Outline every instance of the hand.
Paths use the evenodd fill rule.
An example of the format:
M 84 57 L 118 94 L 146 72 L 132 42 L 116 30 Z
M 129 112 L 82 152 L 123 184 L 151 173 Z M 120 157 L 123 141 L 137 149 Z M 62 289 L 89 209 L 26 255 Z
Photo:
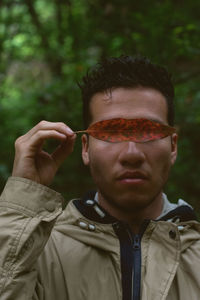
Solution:
M 63 162 L 69 155 L 73 150 L 74 143 L 76 138 L 76 136 L 70 128 L 63 123 L 54 123 L 45 121 L 41 121 L 27 133 L 16 140 L 15 145 L 15 156 L 13 169 L 12 176 L 27 178 L 31 180 L 35 181 L 41 184 L 48 185 L 51 183 L 58 169 Z M 51 155 L 42 149 L 45 140 L 54 138 L 61 142 L 60 144 Z

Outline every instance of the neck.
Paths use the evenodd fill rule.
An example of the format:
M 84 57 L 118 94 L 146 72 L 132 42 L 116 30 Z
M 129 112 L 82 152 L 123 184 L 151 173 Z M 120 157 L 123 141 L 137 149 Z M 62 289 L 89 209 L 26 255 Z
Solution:
M 152 201 L 146 207 L 140 208 L 135 208 L 134 210 L 126 211 L 128 210 L 123 210 L 118 207 L 113 205 L 109 202 L 105 200 L 101 193 L 98 193 L 98 200 L 100 205 L 112 216 L 119 220 L 124 222 L 128 224 L 134 234 L 135 234 L 139 233 L 141 226 L 145 219 L 156 219 L 161 214 L 163 207 L 163 200 L 162 193 L 161 193 Z

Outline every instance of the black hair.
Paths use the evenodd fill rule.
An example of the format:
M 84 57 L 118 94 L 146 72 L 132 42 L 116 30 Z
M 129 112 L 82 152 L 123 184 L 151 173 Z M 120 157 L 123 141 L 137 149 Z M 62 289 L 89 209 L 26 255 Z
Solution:
M 151 62 L 148 58 L 139 56 L 135 57 L 123 55 L 119 57 L 112 57 L 104 59 L 93 67 L 87 73 L 82 79 L 82 83 L 79 83 L 79 87 L 81 88 L 83 105 L 83 118 L 84 124 L 87 128 L 92 119 L 89 106 L 92 96 L 98 92 L 102 92 L 114 88 L 123 87 L 132 88 L 141 86 L 153 88 L 161 92 L 167 101 L 168 111 L 168 115 L 167 117 L 169 125 L 174 126 L 174 87 L 171 80 L 171 76 L 165 68 Z

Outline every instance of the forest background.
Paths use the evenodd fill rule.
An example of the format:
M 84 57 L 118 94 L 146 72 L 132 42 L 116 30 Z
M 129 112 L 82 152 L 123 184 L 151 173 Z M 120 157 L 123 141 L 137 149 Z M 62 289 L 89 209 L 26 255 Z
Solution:
M 200 4 L 199 0 L 183 1 L 179 0 L 155 1 L 141 0 L 143 1 L 127 0 L 119 1 L 87 0 L 0 0 L 0 7 L 0 146 L 0 185 L 1 191 L 7 179 L 11 173 L 14 155 L 14 142 L 17 137 L 23 134 L 41 120 L 66 122 L 73 130 L 83 129 L 82 118 L 82 106 L 80 93 L 77 83 L 89 68 L 101 58 L 108 56 L 118 56 L 122 54 L 140 54 L 149 57 L 153 62 L 166 66 L 172 74 L 176 90 L 176 124 L 179 134 L 179 153 L 177 162 L 172 171 L 169 182 L 165 189 L 171 200 L 175 202 L 180 197 L 192 204 L 200 213 L 200 92 L 199 88 L 200 70 Z M 72 197 L 80 196 L 87 190 L 94 187 L 87 169 L 83 166 L 81 158 L 81 140 L 78 136 L 74 152 L 66 161 L 57 174 L 52 187 L 63 194 L 67 202 Z M 50 151 L 55 145 L 51 142 L 47 147 Z

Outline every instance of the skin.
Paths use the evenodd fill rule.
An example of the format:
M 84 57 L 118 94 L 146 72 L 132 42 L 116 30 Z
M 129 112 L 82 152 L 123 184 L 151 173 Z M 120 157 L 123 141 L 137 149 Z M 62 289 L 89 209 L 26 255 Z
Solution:
M 159 216 L 162 210 L 162 194 L 163 188 L 168 178 L 171 166 L 174 164 L 177 154 L 177 135 L 173 133 L 173 136 L 149 142 L 143 143 L 128 142 L 112 143 L 99 140 L 92 137 L 82 136 L 82 156 L 84 164 L 90 167 L 92 177 L 98 188 L 98 195 L 100 204 L 113 216 L 128 223 L 134 232 L 138 232 L 140 226 L 144 219 L 154 219 Z M 168 125 L 167 118 L 167 104 L 165 98 L 159 91 L 149 88 L 144 88 L 117 88 L 112 90 L 111 95 L 105 92 L 95 94 L 91 100 L 90 107 L 92 118 L 92 123 L 106 119 L 119 118 L 133 119 L 136 118 L 144 118 L 154 120 L 166 125 Z M 120 179 L 120 175 L 125 173 L 124 177 Z M 134 173 L 134 176 L 129 175 Z
M 41 184 L 46 185 L 50 185 L 58 169 L 64 161 L 70 154 L 73 150 L 75 140 L 76 136 L 70 128 L 66 124 L 62 123 L 58 123 L 43 121 L 40 122 L 28 132 L 24 135 L 18 138 L 15 143 L 15 156 L 12 174 L 12 176 L 21 177 L 26 178 Z M 59 141 L 60 145 L 56 148 L 54 152 L 50 154 L 43 150 L 44 141 L 48 139 L 55 139 Z
M 149 218 L 155 219 L 160 213 L 162 209 L 162 190 L 167 180 L 170 169 L 176 160 L 177 152 L 177 135 L 174 133 L 172 137 L 167 137 L 163 139 L 145 143 L 124 142 L 116 143 L 111 143 L 98 140 L 92 137 L 82 136 L 82 155 L 84 164 L 90 167 L 92 176 L 97 186 L 100 204 L 113 216 L 128 223 L 134 232 L 138 232 L 140 225 L 144 219 Z M 27 133 L 16 140 L 15 145 L 15 157 L 12 176 L 23 177 L 44 185 L 50 185 L 58 169 L 73 150 L 75 140 L 76 136 L 69 126 L 63 123 L 57 123 L 45 121 L 41 121 Z M 139 118 L 145 118 L 154 120 L 167 125 L 167 105 L 165 99 L 161 93 L 151 88 L 137 88 L 133 89 L 121 88 L 116 88 L 110 93 L 98 93 L 93 96 L 91 100 L 90 107 L 92 118 L 92 123 L 102 120 L 116 118 L 126 118 L 130 119 Z M 43 148 L 44 142 L 48 139 L 57 139 L 60 143 L 53 153 L 47 153 Z M 125 172 L 134 173 L 134 178 L 128 175 L 122 179 L 118 178 Z M 142 173 L 145 178 L 140 179 Z

